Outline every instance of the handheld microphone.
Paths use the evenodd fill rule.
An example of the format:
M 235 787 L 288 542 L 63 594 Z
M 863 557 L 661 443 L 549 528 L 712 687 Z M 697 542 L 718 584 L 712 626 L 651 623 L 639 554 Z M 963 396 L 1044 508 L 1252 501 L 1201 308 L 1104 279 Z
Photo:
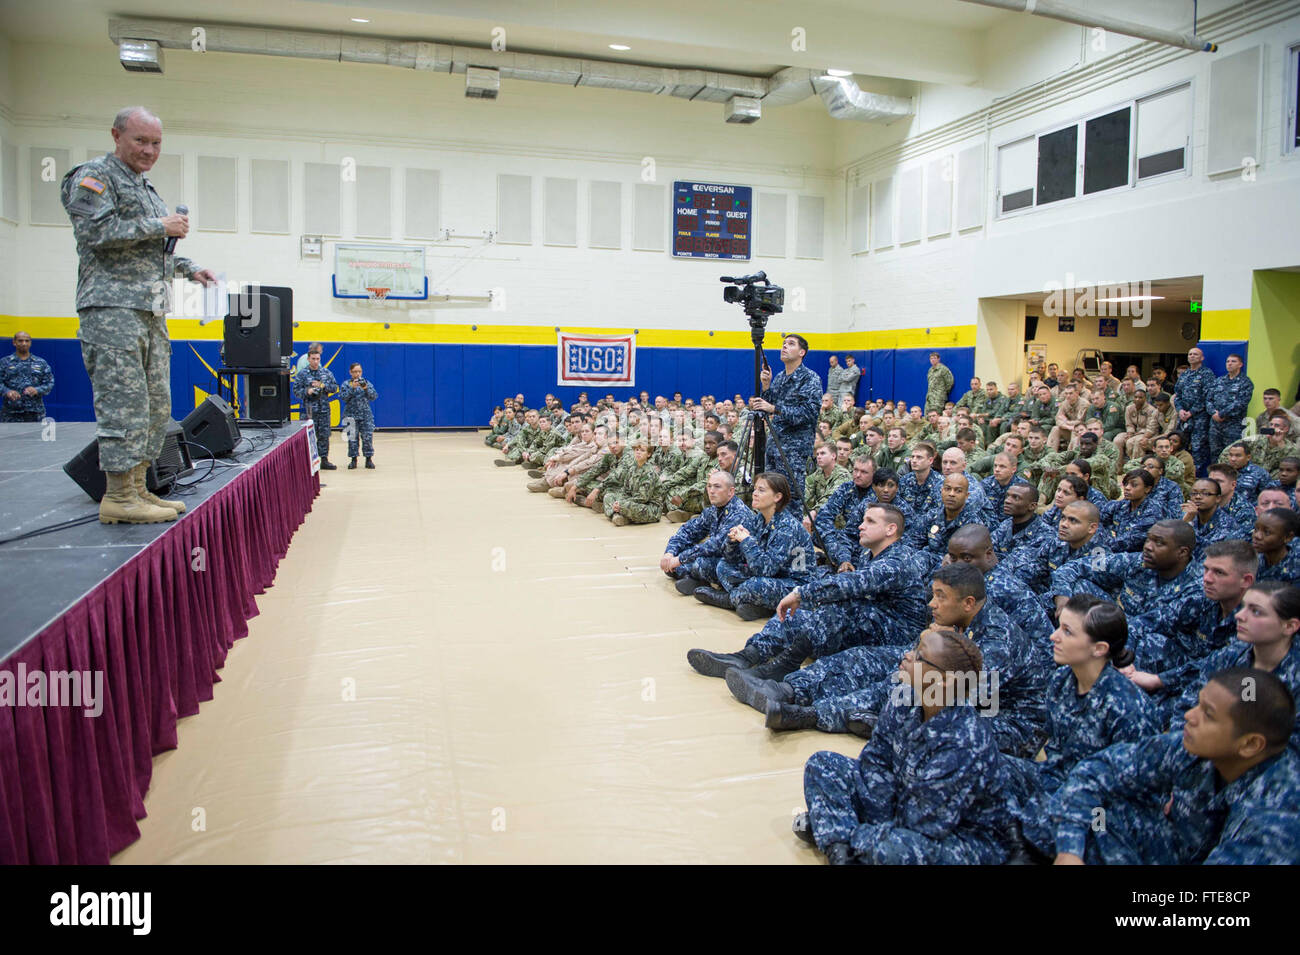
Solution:
M 766 281 L 767 277 L 765 271 L 760 271 L 751 275 L 738 277 L 726 276 L 720 277 L 720 281 L 729 283 L 742 284 L 760 281 Z
M 165 245 L 165 253 L 169 255 L 173 254 L 179 237 L 177 236 L 171 236 L 167 238 Z M 175 210 L 176 214 L 183 215 L 188 215 L 188 207 L 182 204 L 177 206 Z

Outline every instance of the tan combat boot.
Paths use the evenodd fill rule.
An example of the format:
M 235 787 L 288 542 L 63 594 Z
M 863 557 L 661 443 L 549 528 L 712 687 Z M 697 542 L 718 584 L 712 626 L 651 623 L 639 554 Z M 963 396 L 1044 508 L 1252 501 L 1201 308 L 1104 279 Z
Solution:
M 187 506 L 182 501 L 159 498 L 147 490 L 147 478 L 148 462 L 141 462 L 132 472 L 133 480 L 137 493 L 141 500 L 156 507 L 168 508 L 175 511 L 179 514 L 184 513 Z
M 132 471 L 106 472 L 106 491 L 100 503 L 99 520 L 104 524 L 127 523 L 137 524 L 165 522 L 175 520 L 178 514 L 169 508 L 157 507 L 142 500 L 136 492 Z

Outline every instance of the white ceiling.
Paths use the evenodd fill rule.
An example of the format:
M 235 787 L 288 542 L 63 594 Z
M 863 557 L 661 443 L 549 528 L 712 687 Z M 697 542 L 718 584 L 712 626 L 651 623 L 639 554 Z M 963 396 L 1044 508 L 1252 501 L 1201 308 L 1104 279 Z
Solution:
M 979 75 L 985 30 L 1018 15 L 955 0 L 805 0 L 797 5 L 781 0 L 404 0 L 133 0 L 0 0 L 0 29 L 14 40 L 28 39 L 77 45 L 106 44 L 109 16 L 146 17 L 280 27 L 489 46 L 494 27 L 504 27 L 508 49 L 767 75 L 784 66 L 845 69 L 861 75 L 944 83 L 971 83 Z M 792 30 L 803 29 L 807 48 L 792 50 Z M 609 43 L 623 43 L 633 48 L 622 54 L 608 49 Z M 370 18 L 369 25 L 350 22 L 353 16 Z

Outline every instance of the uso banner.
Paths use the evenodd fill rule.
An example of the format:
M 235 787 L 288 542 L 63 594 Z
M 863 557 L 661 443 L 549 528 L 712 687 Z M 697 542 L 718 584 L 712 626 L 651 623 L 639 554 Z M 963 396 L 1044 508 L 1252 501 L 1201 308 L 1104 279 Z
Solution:
M 635 384 L 635 336 L 631 334 L 605 336 L 559 332 L 558 337 L 557 362 L 559 386 L 602 384 L 631 386 Z

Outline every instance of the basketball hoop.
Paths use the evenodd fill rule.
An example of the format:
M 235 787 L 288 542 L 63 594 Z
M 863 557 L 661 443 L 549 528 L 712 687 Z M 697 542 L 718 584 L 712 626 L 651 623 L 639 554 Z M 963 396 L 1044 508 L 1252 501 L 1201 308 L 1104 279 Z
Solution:
M 366 291 L 368 292 L 372 301 L 381 301 L 385 299 L 390 289 L 385 287 L 367 287 Z

